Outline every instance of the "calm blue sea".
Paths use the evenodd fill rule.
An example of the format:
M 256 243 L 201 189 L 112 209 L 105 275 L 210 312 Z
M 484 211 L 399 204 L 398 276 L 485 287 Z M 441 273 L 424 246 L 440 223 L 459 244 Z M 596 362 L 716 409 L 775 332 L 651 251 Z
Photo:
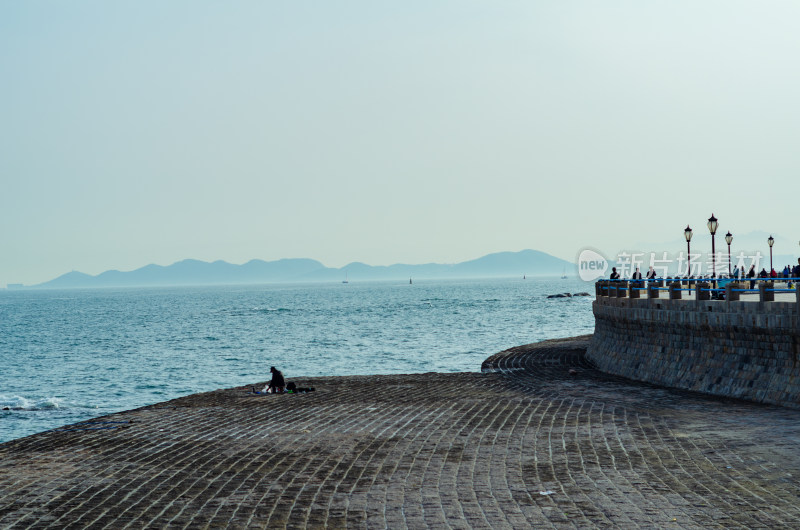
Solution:
M 289 380 L 302 381 L 302 376 L 477 371 L 485 358 L 503 349 L 545 339 L 592 332 L 591 298 L 546 299 L 547 293 L 588 291 L 592 286 L 575 279 L 519 279 L 509 280 L 438 281 L 350 283 L 107 290 L 0 291 L 0 442 L 113 412 L 134 408 L 192 393 L 269 380 L 269 366 L 278 366 Z

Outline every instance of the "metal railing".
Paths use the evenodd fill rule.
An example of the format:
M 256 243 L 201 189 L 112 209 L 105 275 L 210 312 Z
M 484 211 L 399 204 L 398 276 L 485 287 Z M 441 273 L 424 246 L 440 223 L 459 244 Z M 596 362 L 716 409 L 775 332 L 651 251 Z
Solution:
M 660 291 L 669 291 L 669 299 L 682 299 L 682 292 L 693 292 L 696 300 L 725 300 L 734 301 L 739 300 L 742 294 L 759 294 L 759 301 L 768 302 L 775 300 L 775 293 L 796 293 L 795 301 L 800 302 L 800 278 L 747 278 L 743 279 L 729 278 L 675 278 L 635 279 L 610 279 L 598 280 L 595 285 L 597 297 L 624 298 L 641 298 L 642 291 L 647 292 L 647 298 L 660 298 Z M 781 288 L 775 283 L 783 283 L 785 287 Z M 745 287 L 749 283 L 751 288 Z

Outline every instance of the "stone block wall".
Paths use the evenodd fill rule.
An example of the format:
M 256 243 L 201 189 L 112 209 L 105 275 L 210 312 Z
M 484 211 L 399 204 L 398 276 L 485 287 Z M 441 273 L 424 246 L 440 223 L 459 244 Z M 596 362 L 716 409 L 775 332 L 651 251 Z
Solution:
M 763 302 L 636 299 L 598 297 L 593 304 L 595 331 L 587 351 L 587 357 L 603 371 L 637 380 L 713 394 L 796 408 L 800 408 L 800 321 L 797 304 L 792 302 Z

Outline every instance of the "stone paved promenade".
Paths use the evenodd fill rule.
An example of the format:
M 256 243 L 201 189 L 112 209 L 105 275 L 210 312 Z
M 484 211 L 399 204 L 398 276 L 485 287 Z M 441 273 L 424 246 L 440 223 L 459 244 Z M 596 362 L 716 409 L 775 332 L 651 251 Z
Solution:
M 612 527 L 689 528 L 698 527 L 739 528 L 794 527 L 800 525 L 800 411 L 704 396 L 631 382 L 599 373 L 584 361 L 586 337 L 514 348 L 486 360 L 483 373 L 342 377 L 296 381 L 316 387 L 317 392 L 301 395 L 248 395 L 244 387 L 199 394 L 0 444 L 0 528 L 210 528 L 309 527 L 441 528 Z

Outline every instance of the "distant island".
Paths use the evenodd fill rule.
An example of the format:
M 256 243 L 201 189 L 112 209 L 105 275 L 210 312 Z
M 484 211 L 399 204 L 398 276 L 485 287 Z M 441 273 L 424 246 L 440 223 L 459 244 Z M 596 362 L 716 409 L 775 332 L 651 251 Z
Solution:
M 360 281 L 415 279 L 443 279 L 507 277 L 561 276 L 565 270 L 574 271 L 574 264 L 537 250 L 524 250 L 517 252 L 503 252 L 490 254 L 477 259 L 455 264 L 398 264 L 387 266 L 372 266 L 357 262 L 351 263 L 341 268 L 330 268 L 313 259 L 283 259 L 275 261 L 252 260 L 240 265 L 219 261 L 210 262 L 188 259 L 166 266 L 152 264 L 127 272 L 112 270 L 94 276 L 75 271 L 65 274 L 47 282 L 24 288 L 52 289 L 118 287 L 138 287 L 280 283 L 340 281 L 346 278 L 351 282 Z

